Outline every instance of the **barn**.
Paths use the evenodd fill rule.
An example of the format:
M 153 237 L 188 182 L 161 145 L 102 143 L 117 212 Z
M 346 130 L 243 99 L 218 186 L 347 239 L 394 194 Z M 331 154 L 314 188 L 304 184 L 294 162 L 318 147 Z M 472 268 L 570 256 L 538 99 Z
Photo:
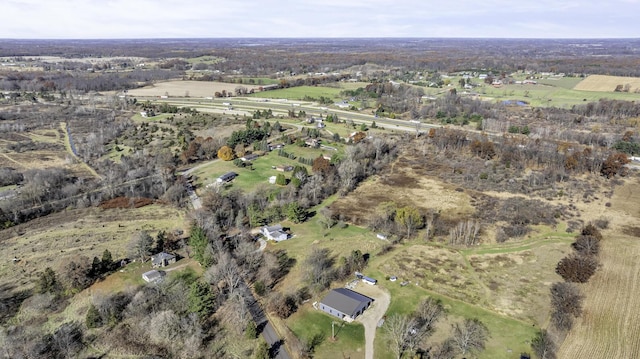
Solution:
M 360 315 L 373 303 L 374 299 L 373 299 L 362 294 L 346 288 L 338 288 L 330 291 L 319 303 L 319 309 L 331 315 L 349 322 L 353 321 Z

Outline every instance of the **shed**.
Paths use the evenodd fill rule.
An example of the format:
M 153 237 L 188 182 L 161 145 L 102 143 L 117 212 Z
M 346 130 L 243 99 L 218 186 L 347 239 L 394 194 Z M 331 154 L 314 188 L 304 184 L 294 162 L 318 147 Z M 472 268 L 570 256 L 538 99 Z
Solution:
M 331 315 L 349 322 L 361 315 L 373 302 L 375 300 L 362 294 L 346 288 L 338 288 L 332 290 L 323 298 L 319 304 L 319 309 Z
M 363 282 L 371 285 L 375 285 L 377 282 L 377 280 L 376 279 L 365 276 L 363 276 L 362 279 Z
M 152 267 L 156 268 L 157 267 L 163 267 L 167 266 L 176 262 L 176 256 L 165 252 L 161 252 L 151 257 Z
M 167 273 L 163 271 L 159 271 L 154 269 L 154 270 L 149 271 L 142 274 L 142 279 L 149 283 L 156 283 L 161 282 L 166 274 Z
M 234 172 L 229 172 L 220 176 L 217 180 L 218 183 L 228 182 L 234 179 L 238 174 Z
M 259 157 L 257 154 L 246 154 L 246 155 L 240 158 L 243 162 L 250 161 L 251 161 Z

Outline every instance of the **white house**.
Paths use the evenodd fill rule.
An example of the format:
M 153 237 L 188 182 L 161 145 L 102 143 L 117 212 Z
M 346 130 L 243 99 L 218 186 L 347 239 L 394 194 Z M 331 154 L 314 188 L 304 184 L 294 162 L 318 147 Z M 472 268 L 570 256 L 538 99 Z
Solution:
M 289 237 L 287 233 L 283 231 L 283 227 L 279 224 L 275 224 L 277 225 L 263 227 L 261 231 L 264 236 L 268 238 L 267 239 L 276 241 L 277 242 L 285 240 L 287 240 Z

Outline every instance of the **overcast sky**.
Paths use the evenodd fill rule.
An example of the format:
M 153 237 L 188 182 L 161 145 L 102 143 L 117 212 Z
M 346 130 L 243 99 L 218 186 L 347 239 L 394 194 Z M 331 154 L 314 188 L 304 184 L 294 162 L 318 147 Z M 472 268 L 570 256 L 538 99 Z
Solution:
M 640 38 L 640 22 L 636 19 L 640 11 L 640 0 L 377 0 L 213 0 L 209 1 L 187 0 L 1 0 L 0 38 L 71 38 L 75 39 L 118 38 L 208 38 L 231 37 L 481 37 L 504 38 Z

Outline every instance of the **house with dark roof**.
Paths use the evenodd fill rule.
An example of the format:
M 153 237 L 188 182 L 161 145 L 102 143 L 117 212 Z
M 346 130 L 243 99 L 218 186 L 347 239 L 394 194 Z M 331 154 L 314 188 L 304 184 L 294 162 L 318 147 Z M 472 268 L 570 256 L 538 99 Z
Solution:
M 247 154 L 240 158 L 243 162 L 250 161 L 251 161 L 258 158 L 260 156 L 256 154 L 251 153 L 253 154 Z
M 318 306 L 319 309 L 331 315 L 349 322 L 353 321 L 360 315 L 373 303 L 374 299 L 366 296 L 362 294 L 346 288 L 338 288 L 330 291 L 320 302 Z
M 227 173 L 226 173 L 217 178 L 217 181 L 218 183 L 229 182 L 235 178 L 238 174 L 234 172 L 229 172 Z
M 176 262 L 176 256 L 165 252 L 161 252 L 151 257 L 152 267 L 154 268 L 159 267 L 163 267 L 167 266 Z

